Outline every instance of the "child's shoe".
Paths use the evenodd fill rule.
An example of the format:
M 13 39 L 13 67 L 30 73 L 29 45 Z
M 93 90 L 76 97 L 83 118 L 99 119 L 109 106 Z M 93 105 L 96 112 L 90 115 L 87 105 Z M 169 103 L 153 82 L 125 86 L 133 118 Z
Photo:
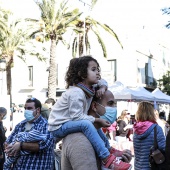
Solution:
M 111 170 L 131 170 L 132 167 L 131 164 L 123 162 L 118 158 L 113 155 L 110 155 L 106 162 L 107 163 L 103 163 L 103 167 L 101 168 L 104 170 L 108 170 L 106 169 Z
M 114 148 L 113 147 L 110 151 L 110 154 L 112 154 L 117 157 L 121 157 L 123 155 L 123 151 L 120 151 Z

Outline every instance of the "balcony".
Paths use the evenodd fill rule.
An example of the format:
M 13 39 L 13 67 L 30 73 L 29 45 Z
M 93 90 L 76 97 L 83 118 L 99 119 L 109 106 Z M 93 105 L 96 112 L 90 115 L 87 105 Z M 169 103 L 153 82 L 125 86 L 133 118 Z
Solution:
M 154 78 L 153 77 L 145 76 L 145 84 L 150 87 L 155 87 L 156 89 L 157 85 L 157 80 Z

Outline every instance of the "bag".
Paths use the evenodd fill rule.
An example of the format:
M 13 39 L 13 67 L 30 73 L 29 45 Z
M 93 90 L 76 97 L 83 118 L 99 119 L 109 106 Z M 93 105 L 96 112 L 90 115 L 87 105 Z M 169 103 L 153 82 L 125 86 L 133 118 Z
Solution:
M 165 153 L 160 151 L 158 148 L 157 139 L 157 129 L 155 125 L 154 130 L 154 146 L 151 147 L 150 152 L 149 158 L 150 166 L 152 170 L 166 170 L 166 166 Z

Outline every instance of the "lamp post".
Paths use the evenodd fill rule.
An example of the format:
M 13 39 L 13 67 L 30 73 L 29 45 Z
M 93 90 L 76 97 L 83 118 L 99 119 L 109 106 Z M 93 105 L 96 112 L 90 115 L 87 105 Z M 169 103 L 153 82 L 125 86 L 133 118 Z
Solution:
M 0 71 L 2 72 L 1 77 L 1 96 L 3 93 L 3 76 L 4 72 L 6 69 L 6 60 L 3 58 L 1 58 L 0 61 Z

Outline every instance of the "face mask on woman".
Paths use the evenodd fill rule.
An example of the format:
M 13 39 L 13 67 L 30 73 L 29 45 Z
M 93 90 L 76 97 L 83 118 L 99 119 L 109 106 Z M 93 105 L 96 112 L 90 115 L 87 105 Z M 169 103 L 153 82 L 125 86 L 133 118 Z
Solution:
M 24 117 L 28 120 L 26 121 L 30 121 L 34 119 L 34 117 L 33 113 L 36 109 L 34 111 L 30 110 L 25 110 L 24 113 Z
M 105 108 L 106 110 L 105 114 L 102 116 L 99 117 L 103 119 L 106 120 L 112 124 L 116 119 L 117 117 L 117 109 L 114 107 L 110 107 L 106 106 Z

